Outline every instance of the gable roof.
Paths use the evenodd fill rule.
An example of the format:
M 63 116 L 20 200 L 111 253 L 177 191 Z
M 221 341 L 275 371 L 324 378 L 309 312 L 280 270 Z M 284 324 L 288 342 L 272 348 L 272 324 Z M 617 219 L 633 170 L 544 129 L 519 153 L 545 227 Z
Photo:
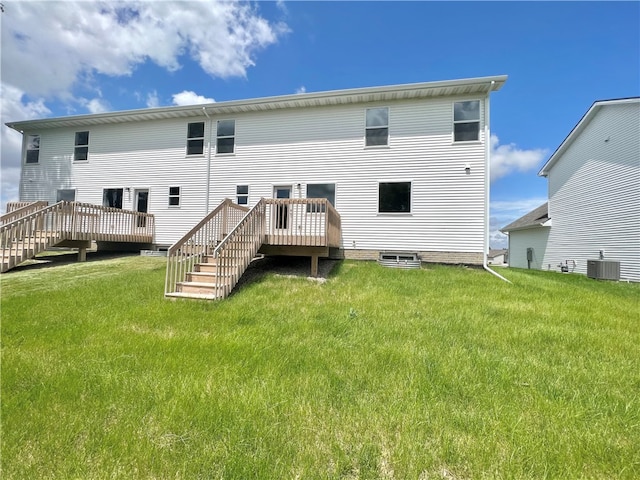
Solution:
M 548 201 L 542 205 L 511 223 L 499 230 L 502 232 L 506 232 L 542 226 L 547 226 L 547 223 L 550 219 L 548 215 Z
M 489 251 L 488 258 L 495 258 L 500 255 L 506 255 L 508 251 L 507 249 L 490 249 Z
M 5 123 L 9 127 L 18 131 L 63 127 L 82 126 L 173 118 L 183 118 L 203 116 L 205 112 L 210 115 L 224 115 L 237 113 L 349 104 L 369 102 L 424 98 L 457 95 L 486 95 L 492 91 L 498 91 L 507 80 L 507 75 L 454 80 L 330 91 L 286 95 L 245 100 L 238 100 L 186 106 L 176 106 L 103 113 L 12 122 Z
M 630 103 L 640 103 L 640 97 L 631 97 L 629 98 L 622 98 L 618 99 L 602 100 L 594 102 L 589 109 L 583 116 L 578 123 L 552 155 L 542 168 L 538 174 L 540 176 L 546 177 L 548 174 L 551 168 L 575 140 L 591 121 L 602 107 L 609 105 L 625 104 Z

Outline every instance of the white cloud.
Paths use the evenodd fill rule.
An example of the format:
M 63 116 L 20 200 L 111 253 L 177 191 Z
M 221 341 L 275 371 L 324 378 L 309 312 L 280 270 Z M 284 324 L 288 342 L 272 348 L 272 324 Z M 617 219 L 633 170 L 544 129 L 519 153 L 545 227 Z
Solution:
M 300 86 L 302 87 L 297 88 L 295 93 L 297 94 L 301 94 L 306 93 L 306 87 L 304 86 Z
M 157 91 L 155 90 L 147 94 L 146 105 L 149 108 L 155 108 L 160 106 L 160 102 Z
M 173 2 L 165 1 L 129 1 L 111 2 L 66 1 L 62 2 L 10 2 L 3 13 L 2 46 L 3 81 L 31 94 L 49 96 L 66 96 L 81 78 L 89 81 L 94 72 L 112 76 L 131 75 L 138 64 L 151 61 L 168 70 L 179 70 L 181 57 L 187 55 L 197 62 L 205 72 L 216 77 L 246 76 L 246 69 L 254 65 L 253 56 L 255 52 L 272 44 L 288 31 L 284 24 L 272 24 L 257 14 L 256 7 L 250 3 L 207 1 Z M 42 23 L 45 18 L 48 28 L 32 28 Z
M 110 111 L 110 107 L 108 103 L 102 99 L 94 98 L 94 99 L 87 101 L 85 105 L 87 109 L 90 113 L 102 113 Z
M 179 93 L 172 95 L 173 103 L 176 105 L 193 105 L 202 104 L 213 103 L 216 101 L 212 98 L 209 98 L 199 95 L 192 91 L 185 90 Z
M 525 172 L 535 169 L 541 162 L 547 153 L 547 149 L 537 149 L 525 150 L 519 149 L 514 143 L 500 145 L 499 138 L 495 135 L 491 135 L 491 154 L 490 158 L 491 164 L 491 182 L 515 172 Z

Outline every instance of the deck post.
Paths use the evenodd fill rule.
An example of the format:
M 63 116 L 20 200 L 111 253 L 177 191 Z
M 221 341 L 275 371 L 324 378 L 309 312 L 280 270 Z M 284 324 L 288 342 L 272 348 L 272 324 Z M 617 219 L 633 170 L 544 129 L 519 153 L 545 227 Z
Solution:
M 78 262 L 85 262 L 86 260 L 87 247 L 80 247 L 78 250 Z
M 318 255 L 312 255 L 311 258 L 311 276 L 313 277 L 317 277 L 318 275 Z

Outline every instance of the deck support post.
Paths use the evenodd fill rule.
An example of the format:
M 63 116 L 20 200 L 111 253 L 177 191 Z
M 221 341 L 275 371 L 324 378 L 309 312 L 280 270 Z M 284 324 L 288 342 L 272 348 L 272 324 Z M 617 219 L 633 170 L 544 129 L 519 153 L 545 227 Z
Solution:
M 312 255 L 311 258 L 311 276 L 313 277 L 317 277 L 318 275 L 318 255 Z
M 78 250 L 78 262 L 85 262 L 86 260 L 87 247 L 80 247 Z

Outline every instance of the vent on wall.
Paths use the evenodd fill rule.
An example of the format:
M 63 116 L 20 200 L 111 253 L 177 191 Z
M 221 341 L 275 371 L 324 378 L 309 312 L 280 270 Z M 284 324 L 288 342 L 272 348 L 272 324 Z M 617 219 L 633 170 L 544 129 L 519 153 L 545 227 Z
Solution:
M 421 262 L 417 254 L 418 253 L 392 252 L 381 252 L 379 256 L 378 263 L 382 266 L 409 269 L 416 269 L 420 268 Z
M 620 279 L 620 261 L 600 260 L 587 260 L 587 277 L 595 279 L 616 280 Z

